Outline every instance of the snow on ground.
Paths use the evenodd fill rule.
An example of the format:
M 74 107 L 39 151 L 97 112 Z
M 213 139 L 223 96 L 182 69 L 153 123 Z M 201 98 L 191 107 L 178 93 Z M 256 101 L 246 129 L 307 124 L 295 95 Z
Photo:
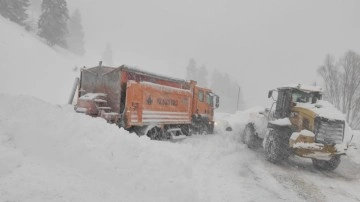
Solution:
M 0 109 L 0 200 L 5 201 L 305 201 L 360 201 L 359 165 L 346 158 L 336 172 L 322 172 L 315 170 L 307 159 L 291 158 L 286 162 L 276 165 L 266 161 L 261 150 L 252 151 L 238 141 L 239 134 L 235 131 L 203 136 L 193 136 L 177 142 L 161 141 L 152 141 L 145 137 L 138 137 L 107 123 L 102 118 L 95 118 L 75 113 L 71 106 L 52 105 L 32 97 L 0 94 L 0 105 L 5 107 Z M 238 120 L 247 120 L 243 117 Z
M 1 37 L 0 38 L 0 93 L 22 94 L 31 95 L 53 103 L 65 104 L 69 98 L 72 87 L 75 77 L 79 77 L 79 72 L 72 71 L 76 64 L 80 64 L 80 59 L 65 50 L 58 47 L 51 48 L 39 37 L 34 34 L 28 32 L 22 27 L 0 16 Z

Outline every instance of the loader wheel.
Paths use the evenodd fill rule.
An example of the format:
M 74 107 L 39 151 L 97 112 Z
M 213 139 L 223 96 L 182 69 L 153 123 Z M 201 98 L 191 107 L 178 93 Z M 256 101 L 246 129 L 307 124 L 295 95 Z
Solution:
M 163 132 L 161 128 L 159 127 L 154 127 L 152 128 L 147 132 L 147 136 L 151 138 L 150 139 L 154 140 L 158 140 L 162 139 L 163 135 Z
M 338 155 L 334 156 L 329 160 L 326 160 L 312 159 L 313 165 L 316 168 L 320 170 L 324 170 L 331 171 L 335 170 L 339 165 L 341 161 L 340 156 Z
M 271 129 L 268 135 L 265 140 L 265 144 L 264 146 L 266 159 L 272 163 L 276 163 L 289 157 L 290 152 L 289 149 L 289 141 L 287 137 L 287 134 L 284 134 L 284 132 L 276 129 Z
M 256 144 L 256 140 L 255 131 L 253 124 L 249 123 L 248 123 L 245 128 L 243 132 L 242 138 L 242 142 L 248 146 L 248 148 L 252 149 L 255 148 Z

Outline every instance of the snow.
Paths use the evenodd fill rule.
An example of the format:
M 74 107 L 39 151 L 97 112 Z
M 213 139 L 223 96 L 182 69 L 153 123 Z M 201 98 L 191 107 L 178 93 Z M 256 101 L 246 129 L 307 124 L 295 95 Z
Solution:
M 240 201 L 316 201 L 338 200 L 355 201 L 360 198 L 358 191 L 360 187 L 358 170 L 359 166 L 346 157 L 334 174 L 315 171 L 310 162 L 299 158 L 291 159 L 286 163 L 277 165 L 267 162 L 263 156 L 262 152 L 252 151 L 238 141 L 239 132 L 235 131 L 213 135 L 200 135 L 167 141 L 152 141 L 146 136 L 139 137 L 113 125 L 107 124 L 105 120 L 75 113 L 70 105 L 60 106 L 51 104 L 29 96 L 16 96 L 0 94 L 0 105 L 8 107 L 0 109 L 0 198 L 5 201 Z M 251 110 L 232 114 L 216 114 L 218 119 L 223 118 L 228 122 L 239 123 L 250 119 Z M 359 152 L 354 149 L 354 156 L 359 156 Z M 243 127 L 238 126 L 237 130 L 241 131 Z M 248 113 L 248 117 L 242 116 Z
M 35 35 L 25 31 L 22 27 L 0 16 L 1 35 L 0 42 L 0 84 L 2 93 L 23 94 L 35 96 L 49 102 L 61 104 L 67 103 L 74 80 L 74 78 L 79 76 L 79 72 L 72 71 L 81 59 L 58 47 L 51 48 L 45 44 L 43 40 Z
M 302 130 L 300 133 L 301 135 L 309 137 L 315 137 L 315 134 L 312 132 L 308 130 Z
M 87 108 L 79 107 L 75 107 L 75 110 L 80 113 L 86 113 L 87 112 Z
M 323 90 L 320 86 L 316 86 L 305 84 L 290 84 L 286 85 L 282 87 L 279 88 L 296 88 L 306 92 L 323 92 Z
M 106 96 L 106 94 L 102 93 L 86 93 L 86 94 L 80 97 L 79 99 L 82 100 L 93 100 L 99 96 Z M 101 100 L 100 98 L 99 100 Z
M 351 144 L 350 142 L 350 146 L 347 152 L 347 157 L 348 155 L 350 159 L 351 158 L 356 162 L 359 164 L 360 164 L 360 131 L 352 131 L 353 136 L 354 134 Z
M 289 118 L 285 118 L 281 119 L 277 119 L 273 121 L 269 121 L 270 123 L 281 126 L 290 126 L 291 124 L 291 123 Z
M 296 141 L 297 139 L 300 135 L 310 137 L 315 137 L 315 134 L 312 132 L 308 130 L 301 130 L 300 132 L 296 132 L 292 133 L 292 134 L 290 138 L 291 140 Z
M 310 143 L 298 142 L 294 144 L 293 147 L 293 148 L 297 148 L 310 149 L 321 150 L 324 146 L 323 144 L 319 143 Z
M 261 107 L 255 107 L 242 111 L 238 111 L 233 114 L 223 113 L 216 113 L 215 115 L 215 119 L 216 123 L 218 123 L 215 128 L 219 133 L 224 133 L 227 126 L 231 126 L 233 130 L 233 133 L 242 134 L 246 124 L 251 122 L 255 124 L 256 129 L 259 133 L 258 135 L 261 137 L 265 136 L 268 122 L 267 118 L 263 115 L 259 113 L 265 112 L 265 108 Z M 237 137 L 239 140 L 241 135 Z
M 106 103 L 108 101 L 101 99 L 94 99 L 95 102 L 102 103 Z
M 34 35 L 28 33 L 18 26 L 0 17 L 0 23 L 2 30 L 0 41 L 0 107 L 0 136 L 0 201 L 161 201 L 340 201 L 360 201 L 360 177 L 360 131 L 353 131 L 354 136 L 352 144 L 338 169 L 333 172 L 321 172 L 314 169 L 309 159 L 292 157 L 287 161 L 276 165 L 266 161 L 262 151 L 252 151 L 239 141 L 245 125 L 251 120 L 265 129 L 267 121 L 259 112 L 265 110 L 260 107 L 237 112 L 233 114 L 215 114 L 217 122 L 216 135 L 198 135 L 189 137 L 179 136 L 170 141 L 152 141 L 146 136 L 139 137 L 122 129 L 113 124 L 108 124 L 103 118 L 95 118 L 74 112 L 74 107 L 70 105 L 56 105 L 48 103 L 62 104 L 66 102 L 74 80 L 80 73 L 71 71 L 79 59 L 57 47 L 50 48 Z M 232 132 L 224 131 L 228 125 L 234 128 Z
M 296 107 L 306 108 L 311 110 L 321 117 L 327 118 L 333 120 L 345 120 L 345 116 L 330 103 L 324 100 L 318 100 L 317 103 L 313 104 L 309 103 L 302 103 L 298 102 L 296 103 Z

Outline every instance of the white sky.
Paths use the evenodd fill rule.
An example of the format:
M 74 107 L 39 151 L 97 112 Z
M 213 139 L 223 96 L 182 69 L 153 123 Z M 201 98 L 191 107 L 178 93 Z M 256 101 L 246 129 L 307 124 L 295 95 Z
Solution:
M 89 66 L 96 65 L 108 42 L 112 45 L 115 64 L 129 64 L 150 71 L 162 72 L 162 74 L 184 78 L 186 65 L 191 57 L 195 58 L 198 64 L 206 64 L 209 70 L 216 68 L 228 74 L 242 86 L 245 101 L 248 107 L 267 104 L 267 91 L 277 86 L 292 83 L 303 82 L 311 84 L 316 80 L 316 68 L 321 65 L 327 52 L 338 57 L 350 49 L 360 53 L 359 43 L 360 29 L 360 1 L 354 0 L 300 0 L 251 0 L 247 1 L 235 0 L 199 0 L 195 1 L 185 0 L 124 0 L 120 1 L 110 0 L 72 0 L 67 2 L 71 10 L 77 7 L 82 14 L 88 52 L 91 59 L 87 61 Z

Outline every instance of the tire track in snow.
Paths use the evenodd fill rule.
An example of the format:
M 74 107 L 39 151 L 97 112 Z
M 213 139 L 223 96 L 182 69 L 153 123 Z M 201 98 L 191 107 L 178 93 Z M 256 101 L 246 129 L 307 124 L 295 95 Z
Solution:
M 192 155 L 193 169 L 194 175 L 197 179 L 195 180 L 198 185 L 200 193 L 200 201 L 278 201 L 302 201 L 295 192 L 287 189 L 278 183 L 266 169 L 267 162 L 257 158 L 257 154 L 250 150 L 240 143 L 234 140 L 234 137 L 227 135 L 209 135 L 205 136 L 196 136 L 190 137 L 180 143 L 193 146 L 194 152 Z
M 277 182 L 287 190 L 294 192 L 298 195 L 298 197 L 304 200 L 309 201 L 314 201 L 319 202 L 326 201 L 326 196 L 320 191 L 322 190 L 310 181 L 306 181 L 301 171 L 296 164 L 291 164 L 290 162 L 286 161 L 278 164 L 274 164 L 269 162 L 265 159 L 265 155 L 263 150 L 260 148 L 255 150 L 252 150 L 256 155 L 257 158 L 264 162 L 268 172 Z

